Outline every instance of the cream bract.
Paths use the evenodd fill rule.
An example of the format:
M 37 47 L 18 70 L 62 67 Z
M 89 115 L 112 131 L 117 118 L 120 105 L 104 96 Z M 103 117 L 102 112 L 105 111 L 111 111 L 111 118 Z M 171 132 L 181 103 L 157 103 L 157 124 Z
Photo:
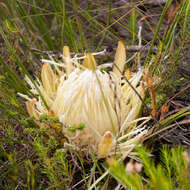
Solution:
M 37 79 L 37 83 L 43 97 L 49 108 L 47 109 L 37 91 L 28 78 L 27 81 L 34 93 L 38 95 L 38 99 L 30 99 L 26 102 L 28 113 L 36 119 L 37 124 L 41 127 L 46 127 L 47 125 L 40 121 L 40 117 L 42 114 L 46 114 L 52 117 L 58 117 L 60 124 L 58 128 L 56 123 L 51 122 L 49 125 L 50 126 L 64 135 L 72 147 L 75 147 L 82 152 L 88 152 L 92 151 L 99 157 L 105 157 L 112 154 L 121 154 L 123 158 L 127 156 L 146 132 L 143 127 L 143 124 L 137 126 L 137 121 L 142 120 L 147 121 L 148 118 L 137 118 L 142 103 L 138 96 L 134 90 L 135 89 L 142 98 L 144 97 L 144 89 L 141 83 L 141 80 L 143 73 L 142 69 L 132 75 L 129 79 L 130 84 L 135 88 L 133 90 L 126 80 L 122 75 L 126 58 L 124 46 L 122 42 L 119 42 L 114 64 L 113 72 L 106 72 L 99 69 L 92 54 L 87 54 L 82 63 L 80 63 L 80 59 L 71 58 L 68 47 L 64 47 L 63 60 L 65 61 L 61 64 L 56 63 L 51 65 L 47 63 L 43 64 L 41 75 L 41 80 Z M 84 126 L 81 130 L 77 128 L 80 124 Z M 76 129 L 77 130 L 68 130 L 72 127 L 76 127 Z

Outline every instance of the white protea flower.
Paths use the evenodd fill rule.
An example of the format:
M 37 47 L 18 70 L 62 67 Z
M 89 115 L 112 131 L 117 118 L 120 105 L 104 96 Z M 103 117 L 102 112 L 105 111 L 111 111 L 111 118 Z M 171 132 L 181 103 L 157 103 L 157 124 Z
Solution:
M 80 61 L 82 58 L 75 57 L 71 58 L 68 46 L 63 47 L 63 64 L 49 61 L 50 62 L 43 65 L 41 75 L 41 81 L 38 79 L 36 83 L 48 107 L 48 110 L 44 104 L 41 97 L 35 87 L 27 77 L 26 80 L 31 87 L 31 91 L 38 96 L 38 99 L 31 99 L 27 97 L 28 101 L 26 103 L 28 113 L 36 119 L 37 124 L 41 127 L 48 128 L 49 126 L 56 131 L 63 134 L 67 140 L 67 144 L 85 153 L 92 151 L 100 158 L 108 155 L 117 154 L 122 155 L 124 159 L 139 142 L 142 136 L 147 132 L 143 127 L 144 123 L 149 119 L 146 117 L 137 119 L 142 102 L 134 91 L 129 85 L 125 79 L 122 79 L 126 58 L 126 54 L 123 42 L 119 42 L 118 45 L 113 66 L 113 72 L 109 72 L 101 71 L 97 65 L 93 55 L 89 53 L 85 56 L 81 65 Z M 143 99 L 144 96 L 144 88 L 140 81 L 144 72 L 141 68 L 137 73 L 131 74 L 133 76 L 128 76 L 129 81 Z M 40 121 L 40 116 L 44 114 L 58 118 L 60 123 L 59 124 L 52 122 L 48 124 Z M 144 121 L 141 125 L 137 126 L 137 121 Z M 76 127 L 76 130 L 70 131 L 72 125 Z M 80 129 L 76 126 L 81 126 L 85 126 Z M 53 63 L 51 67 L 49 63 Z

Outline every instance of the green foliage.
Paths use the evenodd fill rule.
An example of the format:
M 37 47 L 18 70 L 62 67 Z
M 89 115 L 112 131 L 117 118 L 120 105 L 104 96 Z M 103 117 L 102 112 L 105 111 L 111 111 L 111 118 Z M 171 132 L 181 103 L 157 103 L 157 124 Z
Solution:
M 75 132 L 76 130 L 80 130 L 84 129 L 85 125 L 82 123 L 76 126 L 72 125 L 74 126 L 71 126 L 67 127 L 68 130 L 72 132 Z
M 130 16 L 129 25 L 129 31 L 131 32 L 132 40 L 132 45 L 135 45 L 135 40 L 137 36 L 136 31 L 137 23 L 136 25 L 137 20 L 136 16 L 136 12 L 135 8 L 133 8 Z
M 170 149 L 165 146 L 160 152 L 160 158 L 161 160 L 159 164 L 155 164 L 155 162 L 151 156 L 150 152 L 143 147 L 136 148 L 139 154 L 139 157 L 142 163 L 144 172 L 143 176 L 141 173 L 132 174 L 126 171 L 124 164 L 113 159 L 112 162 L 109 162 L 109 172 L 123 185 L 128 189 L 139 190 L 146 189 L 150 190 L 151 189 L 162 190 L 185 189 L 190 189 L 190 184 L 189 180 L 190 176 L 190 171 L 189 167 L 190 163 L 190 155 L 186 153 L 182 147 Z M 146 175 L 146 179 L 144 178 L 144 173 Z
M 68 166 L 68 162 L 66 159 L 66 153 L 61 149 L 57 149 L 53 156 L 51 154 L 52 150 L 55 149 L 56 149 L 57 143 L 55 139 L 51 138 L 48 141 L 48 146 L 44 146 L 43 141 L 42 143 L 41 138 L 37 138 L 34 142 L 34 146 L 35 146 L 39 156 L 42 162 L 43 166 L 42 173 L 46 175 L 49 180 L 51 185 L 50 184 L 49 189 L 53 188 L 60 189 L 65 189 L 66 187 L 66 182 L 71 180 L 72 177 L 70 173 L 70 167 Z
M 126 187 L 127 188 L 131 188 L 135 190 L 141 190 L 142 188 L 141 180 L 140 176 L 128 174 L 125 169 L 125 166 L 120 162 L 115 161 L 117 160 L 112 160 L 113 164 L 112 162 L 109 168 L 109 171 L 119 182 L 120 183 Z

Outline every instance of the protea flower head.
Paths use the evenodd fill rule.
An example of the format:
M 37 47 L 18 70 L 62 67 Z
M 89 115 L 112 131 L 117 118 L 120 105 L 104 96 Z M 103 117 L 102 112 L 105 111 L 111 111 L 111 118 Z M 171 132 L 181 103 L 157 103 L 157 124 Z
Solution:
M 146 132 L 143 126 L 144 122 L 149 118 L 146 117 L 137 119 L 141 105 L 141 101 L 136 93 L 130 86 L 127 81 L 128 80 L 142 98 L 144 97 L 144 89 L 141 80 L 143 73 L 142 69 L 136 73 L 130 74 L 127 69 L 124 75 L 126 75 L 127 79 L 123 78 L 124 66 L 126 59 L 126 54 L 124 44 L 119 41 L 114 62 L 112 72 L 106 72 L 101 70 L 97 64 L 93 55 L 89 53 L 85 56 L 81 58 L 77 57 L 71 57 L 68 46 L 63 47 L 63 63 L 50 62 L 43 65 L 41 73 L 41 80 L 37 79 L 35 87 L 32 83 L 26 76 L 26 80 L 30 86 L 32 91 L 37 97 L 37 99 L 24 96 L 28 99 L 26 105 L 29 115 L 34 117 L 37 123 L 40 127 L 47 128 L 47 133 L 52 134 L 57 138 L 63 142 L 73 148 L 86 153 L 93 151 L 99 158 L 114 154 L 121 155 L 125 158 L 132 150 Z M 58 118 L 44 123 L 41 119 L 42 114 L 52 118 Z M 139 120 L 143 121 L 140 125 L 136 125 Z M 37 87 L 40 91 L 42 96 L 40 96 Z M 43 96 L 44 101 L 41 100 Z M 47 105 L 45 106 L 44 100 Z

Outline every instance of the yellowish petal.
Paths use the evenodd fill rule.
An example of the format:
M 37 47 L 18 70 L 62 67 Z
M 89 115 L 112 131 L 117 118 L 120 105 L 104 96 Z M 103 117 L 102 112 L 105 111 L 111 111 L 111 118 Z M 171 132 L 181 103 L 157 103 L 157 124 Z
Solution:
M 127 80 L 130 80 L 131 78 L 131 70 L 130 69 L 126 69 L 125 74 L 125 78 L 126 76 Z
M 121 77 L 121 76 L 123 72 L 126 60 L 126 52 L 124 44 L 121 40 L 120 42 L 119 40 L 117 49 L 116 51 L 115 58 L 114 62 L 113 71 L 117 76 Z
M 32 101 L 27 101 L 26 103 L 26 107 L 28 112 L 30 116 L 36 118 L 34 119 L 39 119 L 39 115 L 36 110 L 35 107 L 35 101 L 37 100 L 33 99 Z
M 108 156 L 108 155 L 110 152 L 112 148 L 113 142 L 113 136 L 111 132 L 109 131 L 105 132 L 105 133 L 101 141 L 98 146 L 98 158 L 103 158 L 107 156 Z
M 95 71 L 97 66 L 94 56 L 90 53 L 88 53 L 85 58 L 82 64 L 83 64 L 83 66 L 89 69 L 94 71 L 94 69 Z
M 66 65 L 66 74 L 69 75 L 73 70 L 74 69 L 72 63 L 71 59 L 70 50 L 68 46 L 64 46 L 63 49 L 63 57 L 64 55 L 63 59 Z
M 65 57 L 69 57 L 70 59 L 70 50 L 68 46 L 64 46 L 63 49 L 63 56 Z
M 52 92 L 54 92 L 56 90 L 55 87 L 55 82 L 56 76 L 53 71 L 50 65 L 46 63 L 45 62 L 42 68 L 41 77 L 44 89 L 45 89 L 47 93 Z

